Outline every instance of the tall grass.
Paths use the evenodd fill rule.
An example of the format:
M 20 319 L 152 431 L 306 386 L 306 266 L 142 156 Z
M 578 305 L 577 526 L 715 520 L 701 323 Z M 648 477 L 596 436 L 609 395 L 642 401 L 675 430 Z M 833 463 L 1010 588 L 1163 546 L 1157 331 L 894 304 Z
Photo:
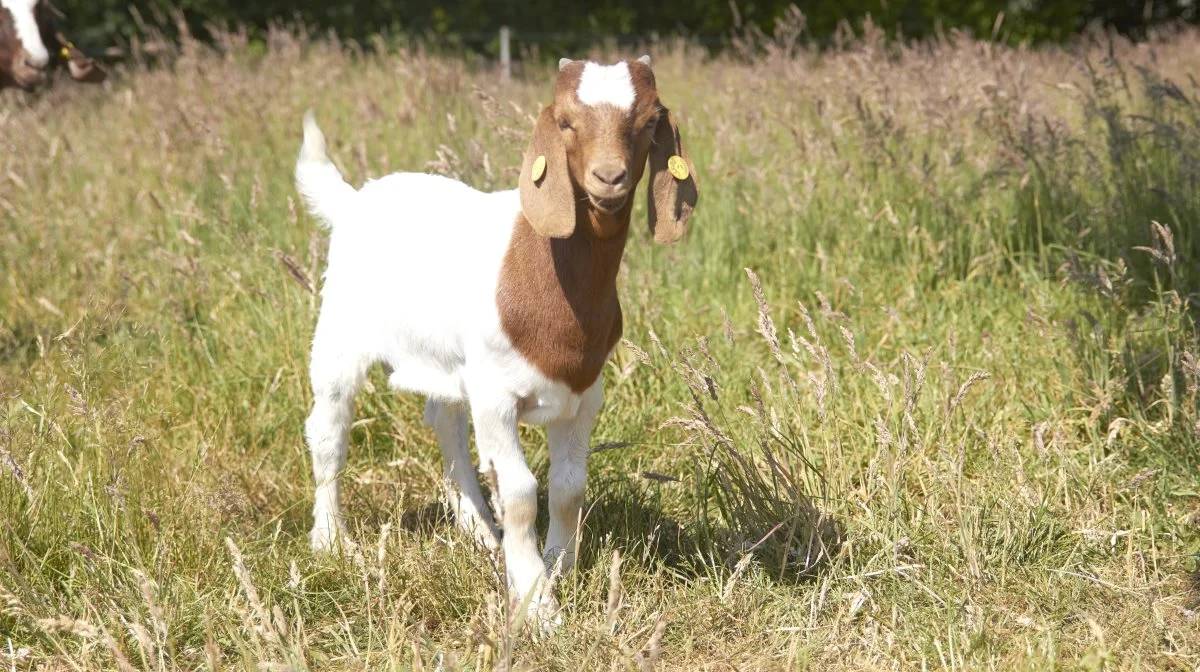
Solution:
M 1015 50 L 953 34 L 925 44 L 889 44 L 870 27 L 824 55 L 800 47 L 797 31 L 747 37 L 739 54 L 710 59 L 685 42 L 650 45 L 664 101 L 678 114 L 705 191 L 687 240 L 664 248 L 636 228 L 620 279 L 627 333 L 605 373 L 608 395 L 595 435 L 580 567 L 559 586 L 566 624 L 553 639 L 530 640 L 502 595 L 497 564 L 445 521 L 439 455 L 416 398 L 389 394 L 378 371 L 358 400 L 344 503 L 361 553 L 342 559 L 312 557 L 305 546 L 312 484 L 301 429 L 310 401 L 305 371 L 326 241 L 298 207 L 291 178 L 302 111 L 315 106 L 337 162 L 354 184 L 392 170 L 432 170 L 489 190 L 512 186 L 533 114 L 547 97 L 553 69 L 533 66 L 507 84 L 485 67 L 415 50 L 375 52 L 277 29 L 261 51 L 233 33 L 212 50 L 189 41 L 136 58 L 102 90 L 61 86 L 41 97 L 0 96 L 0 663 L 15 669 L 900 668 L 1195 668 L 1200 662 L 1196 620 L 1200 509 L 1200 369 L 1196 339 L 1197 85 L 1200 33 L 1178 30 L 1138 45 L 1094 34 L 1065 49 Z M 522 431 L 535 472 L 547 469 L 542 432 Z

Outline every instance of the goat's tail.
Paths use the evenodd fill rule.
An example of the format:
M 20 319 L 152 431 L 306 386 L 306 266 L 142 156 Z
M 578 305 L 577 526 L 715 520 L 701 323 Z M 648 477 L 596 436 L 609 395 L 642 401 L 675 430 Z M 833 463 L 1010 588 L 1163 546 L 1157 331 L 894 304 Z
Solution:
M 303 140 L 295 170 L 296 186 L 310 213 L 329 227 L 333 227 L 339 214 L 345 210 L 345 204 L 356 194 L 356 190 L 348 184 L 327 155 L 325 137 L 316 122 L 312 110 L 307 110 L 303 118 Z

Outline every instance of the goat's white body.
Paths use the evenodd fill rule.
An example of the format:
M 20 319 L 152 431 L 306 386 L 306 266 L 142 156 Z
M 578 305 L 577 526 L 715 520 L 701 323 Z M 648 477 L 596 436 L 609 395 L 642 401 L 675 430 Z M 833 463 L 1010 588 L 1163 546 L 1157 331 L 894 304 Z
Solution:
M 589 435 L 602 400 L 601 380 L 577 394 L 567 384 L 547 378 L 515 349 L 502 328 L 495 293 L 520 208 L 518 190 L 484 193 L 446 177 L 402 172 L 369 182 L 357 191 L 348 185 L 325 155 L 323 135 L 306 121 L 305 143 L 296 170 L 297 185 L 311 211 L 331 226 L 330 246 L 310 364 L 315 406 L 305 426 L 317 482 L 312 539 L 315 548 L 325 549 L 343 537 L 336 475 L 344 468 L 354 398 L 370 365 L 384 362 L 390 369 L 390 387 L 428 396 L 425 421 L 436 430 L 446 463 L 445 475 L 461 492 L 451 503 L 460 524 L 487 545 L 494 545 L 494 528 L 470 461 L 467 445 L 467 408 L 474 420 L 482 472 L 494 467 L 504 510 L 504 547 L 512 586 L 521 593 L 544 589 L 532 606 L 555 609 L 546 581 L 546 564 L 561 556 L 564 569 L 574 563 L 573 547 L 585 482 Z M 546 424 L 551 458 L 550 480 L 551 518 L 545 557 L 536 549 L 536 481 L 527 466 L 517 438 L 517 422 Z
M 322 312 L 314 339 L 314 368 L 329 363 L 341 370 L 352 356 L 363 369 L 380 361 L 390 368 L 389 384 L 394 390 L 419 393 L 442 402 L 461 403 L 469 401 L 467 380 L 520 400 L 522 422 L 541 424 L 574 416 L 581 398 L 565 384 L 547 378 L 514 349 L 501 327 L 496 300 L 496 285 L 520 207 L 517 190 L 483 193 L 450 178 L 420 173 L 397 173 L 370 182 L 343 203 L 331 230 L 327 270 L 322 289 Z

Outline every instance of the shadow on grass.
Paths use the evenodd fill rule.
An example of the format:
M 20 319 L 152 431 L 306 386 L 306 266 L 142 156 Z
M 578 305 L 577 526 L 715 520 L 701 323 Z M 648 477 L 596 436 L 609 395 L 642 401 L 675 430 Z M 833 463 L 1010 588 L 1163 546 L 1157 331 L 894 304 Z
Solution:
M 577 565 L 587 571 L 604 559 L 601 555 L 606 544 L 615 547 L 627 558 L 639 558 L 644 565 L 661 568 L 682 579 L 695 578 L 703 564 L 702 544 L 697 534 L 667 512 L 663 504 L 664 488 L 679 487 L 677 483 L 658 483 L 647 479 L 635 481 L 625 477 L 594 480 L 584 512 L 584 532 Z
M 617 476 L 593 479 L 584 511 L 584 530 L 576 567 L 585 572 L 606 561 L 606 548 L 617 548 L 626 559 L 635 559 L 643 566 L 668 573 L 678 581 L 685 582 L 712 575 L 714 569 L 732 572 L 743 558 L 750 556 L 767 570 L 773 580 L 783 583 L 802 583 L 814 579 L 836 554 L 843 534 L 842 524 L 829 516 L 810 511 L 788 522 L 805 528 L 802 533 L 782 523 L 752 541 L 725 528 L 715 528 L 695 520 L 691 511 L 671 511 L 663 501 L 668 489 L 684 487 L 682 482 L 661 482 Z M 442 501 L 429 501 L 402 513 L 399 528 L 414 534 L 427 535 L 445 534 L 454 528 L 452 513 Z M 547 499 L 544 489 L 539 495 L 538 529 L 543 543 L 548 521 Z M 380 511 L 361 521 L 365 529 L 374 529 L 383 524 L 386 513 Z M 809 548 L 813 544 L 826 544 L 821 549 Z
M 597 561 L 603 547 L 610 544 L 619 548 L 624 556 L 638 556 L 647 564 L 659 566 L 684 576 L 692 576 L 701 556 L 699 539 L 680 523 L 665 512 L 661 502 L 661 494 L 652 486 L 642 486 L 623 478 L 593 481 L 584 508 L 584 532 L 577 567 L 589 570 Z M 455 527 L 452 512 L 443 500 L 437 499 L 409 508 L 402 513 L 398 522 L 400 529 L 419 535 L 445 534 Z M 543 543 L 548 523 L 548 502 L 544 484 L 539 496 L 539 514 L 537 526 Z M 386 521 L 389 512 L 381 509 L 360 519 L 364 529 L 376 529 Z M 485 496 L 490 496 L 485 485 Z
M 773 525 L 748 535 L 746 521 L 740 521 L 736 530 L 690 510 L 670 512 L 662 505 L 665 488 L 687 487 L 682 483 L 659 483 L 654 480 L 619 478 L 599 484 L 587 512 L 586 531 L 579 561 L 580 567 L 589 568 L 601 559 L 601 549 L 607 542 L 619 548 L 626 558 L 640 558 L 643 564 L 660 568 L 685 582 L 719 573 L 739 572 L 738 566 L 751 559 L 763 568 L 772 581 L 789 584 L 804 583 L 816 578 L 837 554 L 844 532 L 840 522 L 813 507 L 780 516 Z
M 656 474 L 632 475 L 596 467 L 590 478 L 584 511 L 584 531 L 576 565 L 583 572 L 605 562 L 612 548 L 646 568 L 666 573 L 681 582 L 727 575 L 750 558 L 778 583 L 803 583 L 816 578 L 837 554 L 844 533 L 841 523 L 820 511 L 812 501 L 798 494 L 755 492 L 753 509 L 734 505 L 742 499 L 727 492 L 704 505 L 694 503 L 696 495 L 712 498 L 714 483 L 706 483 L 703 494 L 695 492 L 694 482 Z M 396 508 L 394 499 L 356 496 L 353 490 L 343 493 L 348 525 L 359 544 L 376 538 L 385 524 L 391 522 L 395 529 L 419 537 L 458 537 L 452 513 L 440 494 L 431 491 Z M 281 529 L 306 545 L 311 518 L 308 504 L 291 508 L 283 517 Z M 544 544 L 549 518 L 546 479 L 541 477 L 538 498 L 538 541 Z M 485 498 L 491 501 L 486 480 L 481 482 Z M 726 519 L 736 519 L 733 526 Z

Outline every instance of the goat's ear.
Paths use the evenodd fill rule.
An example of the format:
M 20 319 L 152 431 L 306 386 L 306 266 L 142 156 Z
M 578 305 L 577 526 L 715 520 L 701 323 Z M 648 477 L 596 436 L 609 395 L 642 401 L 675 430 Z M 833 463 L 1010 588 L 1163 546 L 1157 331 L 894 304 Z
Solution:
M 70 76 L 77 81 L 91 83 L 102 83 L 107 77 L 107 71 L 93 59 L 89 57 L 80 50 L 61 32 L 56 32 L 55 36 L 60 46 L 60 53 L 67 61 Z
M 524 156 L 519 182 L 520 203 L 525 216 L 539 235 L 556 238 L 565 238 L 571 236 L 575 227 L 575 204 L 574 189 L 570 178 L 565 147 L 562 136 L 554 117 L 552 106 L 542 110 L 536 122 L 532 137 Z
M 657 243 L 669 243 L 678 240 L 686 230 L 686 222 L 693 212 L 698 199 L 698 189 L 694 167 L 683 146 L 678 128 L 669 110 L 664 108 L 655 129 L 653 144 L 649 153 L 648 208 L 649 229 Z

